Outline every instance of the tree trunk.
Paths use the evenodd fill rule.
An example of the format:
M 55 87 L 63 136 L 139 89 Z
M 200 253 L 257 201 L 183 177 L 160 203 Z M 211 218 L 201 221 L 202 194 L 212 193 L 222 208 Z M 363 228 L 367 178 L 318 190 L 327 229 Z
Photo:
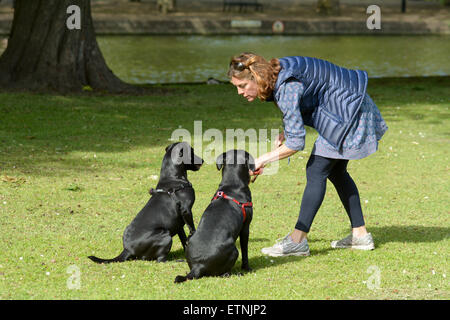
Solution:
M 87 85 L 95 91 L 105 91 L 113 93 L 140 91 L 138 87 L 127 84 L 117 78 L 107 66 L 97 43 L 91 15 L 90 0 L 16 0 L 13 23 L 7 47 L 0 59 L 0 88 L 11 89 L 22 89 L 36 91 L 81 92 Z M 81 29 L 69 29 L 65 23 L 71 14 L 66 12 L 69 5 L 77 5 L 80 9 Z

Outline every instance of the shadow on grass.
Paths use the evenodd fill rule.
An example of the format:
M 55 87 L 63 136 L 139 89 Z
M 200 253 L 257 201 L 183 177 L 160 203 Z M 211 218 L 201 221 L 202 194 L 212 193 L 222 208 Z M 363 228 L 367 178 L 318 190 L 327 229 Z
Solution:
M 381 246 L 386 243 L 397 242 L 419 243 L 426 242 L 436 242 L 444 240 L 450 237 L 450 228 L 444 227 L 436 227 L 416 226 L 397 226 L 371 227 L 371 232 L 374 236 L 377 247 Z M 297 256 L 279 257 L 275 258 L 264 255 L 249 257 L 249 264 L 253 272 L 258 270 L 276 266 L 288 263 L 302 262 L 306 257 Z M 167 262 L 186 262 L 185 257 L 185 253 L 183 249 L 169 251 Z M 326 254 L 333 249 L 331 247 L 324 249 L 311 251 L 311 254 L 315 256 Z M 241 275 L 247 273 L 241 271 L 239 262 L 233 268 L 232 275 Z M 265 242 L 269 239 L 263 238 L 250 238 L 249 242 Z M 240 245 L 237 241 L 236 245 L 240 252 Z
M 281 257 L 272 257 L 264 255 L 259 255 L 261 256 L 256 256 L 249 258 L 249 264 L 252 269 L 253 272 L 263 269 L 268 268 L 274 267 L 288 263 L 291 263 L 300 262 L 308 257 L 295 256 Z
M 396 242 L 401 243 L 417 243 L 438 242 L 450 238 L 450 228 L 447 227 L 421 226 L 410 225 L 412 226 L 395 226 L 371 227 L 370 230 L 374 237 L 376 247 L 381 247 L 387 243 L 392 243 Z M 301 262 L 305 257 L 292 256 L 275 258 L 262 255 L 249 258 L 249 263 L 253 271 L 266 268 L 273 267 L 284 264 L 289 263 Z M 326 254 L 330 251 L 335 250 L 330 247 L 325 249 L 315 250 L 311 250 L 311 255 L 317 256 Z M 320 241 L 319 239 L 315 239 L 315 241 Z M 262 241 L 266 239 L 261 239 Z
M 178 94 L 145 97 L 141 96 L 61 96 L 0 93 L 0 116 L 2 123 L 0 130 L 0 165 L 7 167 L 26 167 L 29 175 L 58 175 L 65 171 L 70 175 L 74 172 L 83 171 L 95 164 L 94 155 L 85 153 L 108 152 L 122 152 L 141 147 L 146 148 L 160 148 L 162 153 L 165 146 L 170 144 L 169 138 L 174 130 L 181 127 L 192 133 L 194 120 L 202 120 L 202 131 L 215 128 L 223 132 L 228 128 L 256 129 L 263 128 L 277 128 L 281 123 L 281 112 L 271 104 L 258 102 L 249 104 L 237 95 L 232 85 L 205 86 L 181 85 Z M 450 82 L 450 77 L 374 79 L 370 82 L 369 93 L 378 105 L 387 121 L 412 121 L 424 123 L 441 123 L 449 117 L 449 113 L 441 108 L 431 112 L 415 106 L 422 104 L 427 106 L 442 102 L 446 97 L 445 93 Z M 146 168 L 147 163 L 121 157 L 121 161 L 111 162 L 114 167 Z M 85 152 L 72 157 L 72 152 Z M 58 163 L 58 168 L 53 170 L 54 163 Z M 402 106 L 399 110 L 395 106 Z
M 249 264 L 251 268 L 251 272 L 270 267 L 273 267 L 277 265 L 299 261 L 306 258 L 304 257 L 297 257 L 293 256 L 287 257 L 274 258 L 263 255 L 249 258 Z M 177 262 L 183 262 L 187 263 L 185 258 L 184 249 L 177 249 L 179 250 L 171 251 L 168 255 L 168 261 Z M 231 276 L 232 275 L 244 276 L 249 272 L 241 270 L 241 261 L 238 259 L 232 270 Z M 250 238 L 248 242 L 265 242 L 269 239 L 263 238 Z M 324 249 L 326 250 L 315 251 L 315 254 L 325 254 L 329 249 Z M 239 241 L 237 241 L 236 246 L 239 252 L 239 256 L 241 256 L 240 245 Z
M 265 242 L 270 240 L 266 238 L 252 238 L 250 234 L 249 242 Z M 237 244 L 238 246 L 238 243 Z
M 376 246 L 391 242 L 410 243 L 437 242 L 449 238 L 450 234 L 450 228 L 446 227 L 438 227 L 430 226 L 432 227 L 422 226 L 395 226 L 373 227 L 370 228 L 370 232 L 373 234 Z
M 171 250 L 168 255 L 167 257 L 167 261 L 170 262 L 186 262 L 185 257 L 185 253 L 183 249 L 179 249 L 175 250 Z M 184 261 L 181 261 L 182 260 Z
M 150 148 L 159 149 L 162 157 L 165 147 L 171 143 L 170 138 L 175 130 L 181 128 L 186 129 L 193 135 L 194 121 L 201 120 L 203 132 L 212 127 L 225 132 L 225 128 L 254 128 L 259 123 L 265 123 L 265 113 L 249 117 L 248 109 L 241 97 L 236 95 L 230 86 L 218 86 L 212 89 L 206 86 L 186 86 L 183 94 L 166 96 L 125 96 L 121 97 L 109 96 L 59 96 L 28 94 L 0 93 L 0 116 L 2 123 L 0 130 L 0 166 L 22 168 L 25 173 L 35 176 L 47 175 L 69 175 L 92 167 L 96 164 L 95 153 L 122 153 L 138 148 L 146 148 L 146 159 L 138 161 L 121 156 L 118 160 L 106 159 L 110 166 L 128 168 L 148 168 L 148 158 L 153 152 Z M 216 98 L 226 95 L 226 100 Z M 72 155 L 75 151 L 85 153 Z M 161 162 L 158 157 L 157 166 Z
M 264 255 L 259 255 L 261 256 L 256 256 L 249 258 L 249 264 L 253 271 L 277 266 L 282 264 L 300 262 L 309 257 L 302 256 L 296 256 L 276 257 L 272 257 Z M 311 250 L 311 255 L 314 256 L 325 255 L 330 251 L 334 249 L 330 248 L 323 249 L 317 250 L 318 249 Z
M 168 257 L 168 261 L 184 260 L 185 262 L 185 253 L 183 249 L 177 249 L 179 250 L 171 251 L 169 252 Z M 250 237 L 249 242 L 265 242 L 269 239 L 263 238 L 251 238 Z M 240 253 L 240 244 L 238 240 L 236 243 L 236 246 Z

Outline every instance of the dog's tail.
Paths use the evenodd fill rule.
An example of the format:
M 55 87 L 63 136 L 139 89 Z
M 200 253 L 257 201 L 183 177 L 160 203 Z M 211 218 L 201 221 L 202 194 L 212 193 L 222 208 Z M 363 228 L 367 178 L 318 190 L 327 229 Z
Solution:
M 188 280 L 197 279 L 201 277 L 202 277 L 201 272 L 199 269 L 193 269 L 185 276 L 178 275 L 175 279 L 174 283 L 179 283 L 184 282 Z
M 93 256 L 89 256 L 88 258 L 97 263 L 104 263 L 123 262 L 131 259 L 132 257 L 132 256 L 125 248 L 120 255 L 112 259 L 103 259 Z

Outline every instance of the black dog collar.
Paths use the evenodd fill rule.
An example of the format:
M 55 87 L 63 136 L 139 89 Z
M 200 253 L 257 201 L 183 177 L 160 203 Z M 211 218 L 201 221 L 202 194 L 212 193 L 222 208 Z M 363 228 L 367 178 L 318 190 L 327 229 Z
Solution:
M 156 193 L 164 193 L 169 195 L 170 196 L 174 194 L 176 192 L 186 188 L 192 188 L 192 184 L 188 182 L 188 184 L 184 184 L 179 187 L 175 188 L 165 189 L 160 188 L 158 189 L 150 188 L 149 193 L 150 195 L 154 195 Z

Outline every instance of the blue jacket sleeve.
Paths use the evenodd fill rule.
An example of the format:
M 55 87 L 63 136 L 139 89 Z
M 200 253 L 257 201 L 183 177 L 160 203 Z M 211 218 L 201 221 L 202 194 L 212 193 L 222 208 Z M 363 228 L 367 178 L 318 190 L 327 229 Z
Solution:
M 289 80 L 282 84 L 277 91 L 274 98 L 276 103 L 283 115 L 283 123 L 285 139 L 285 145 L 292 150 L 303 150 L 305 145 L 305 137 L 306 133 L 300 109 L 300 102 L 304 89 L 303 84 L 294 78 L 293 80 Z

